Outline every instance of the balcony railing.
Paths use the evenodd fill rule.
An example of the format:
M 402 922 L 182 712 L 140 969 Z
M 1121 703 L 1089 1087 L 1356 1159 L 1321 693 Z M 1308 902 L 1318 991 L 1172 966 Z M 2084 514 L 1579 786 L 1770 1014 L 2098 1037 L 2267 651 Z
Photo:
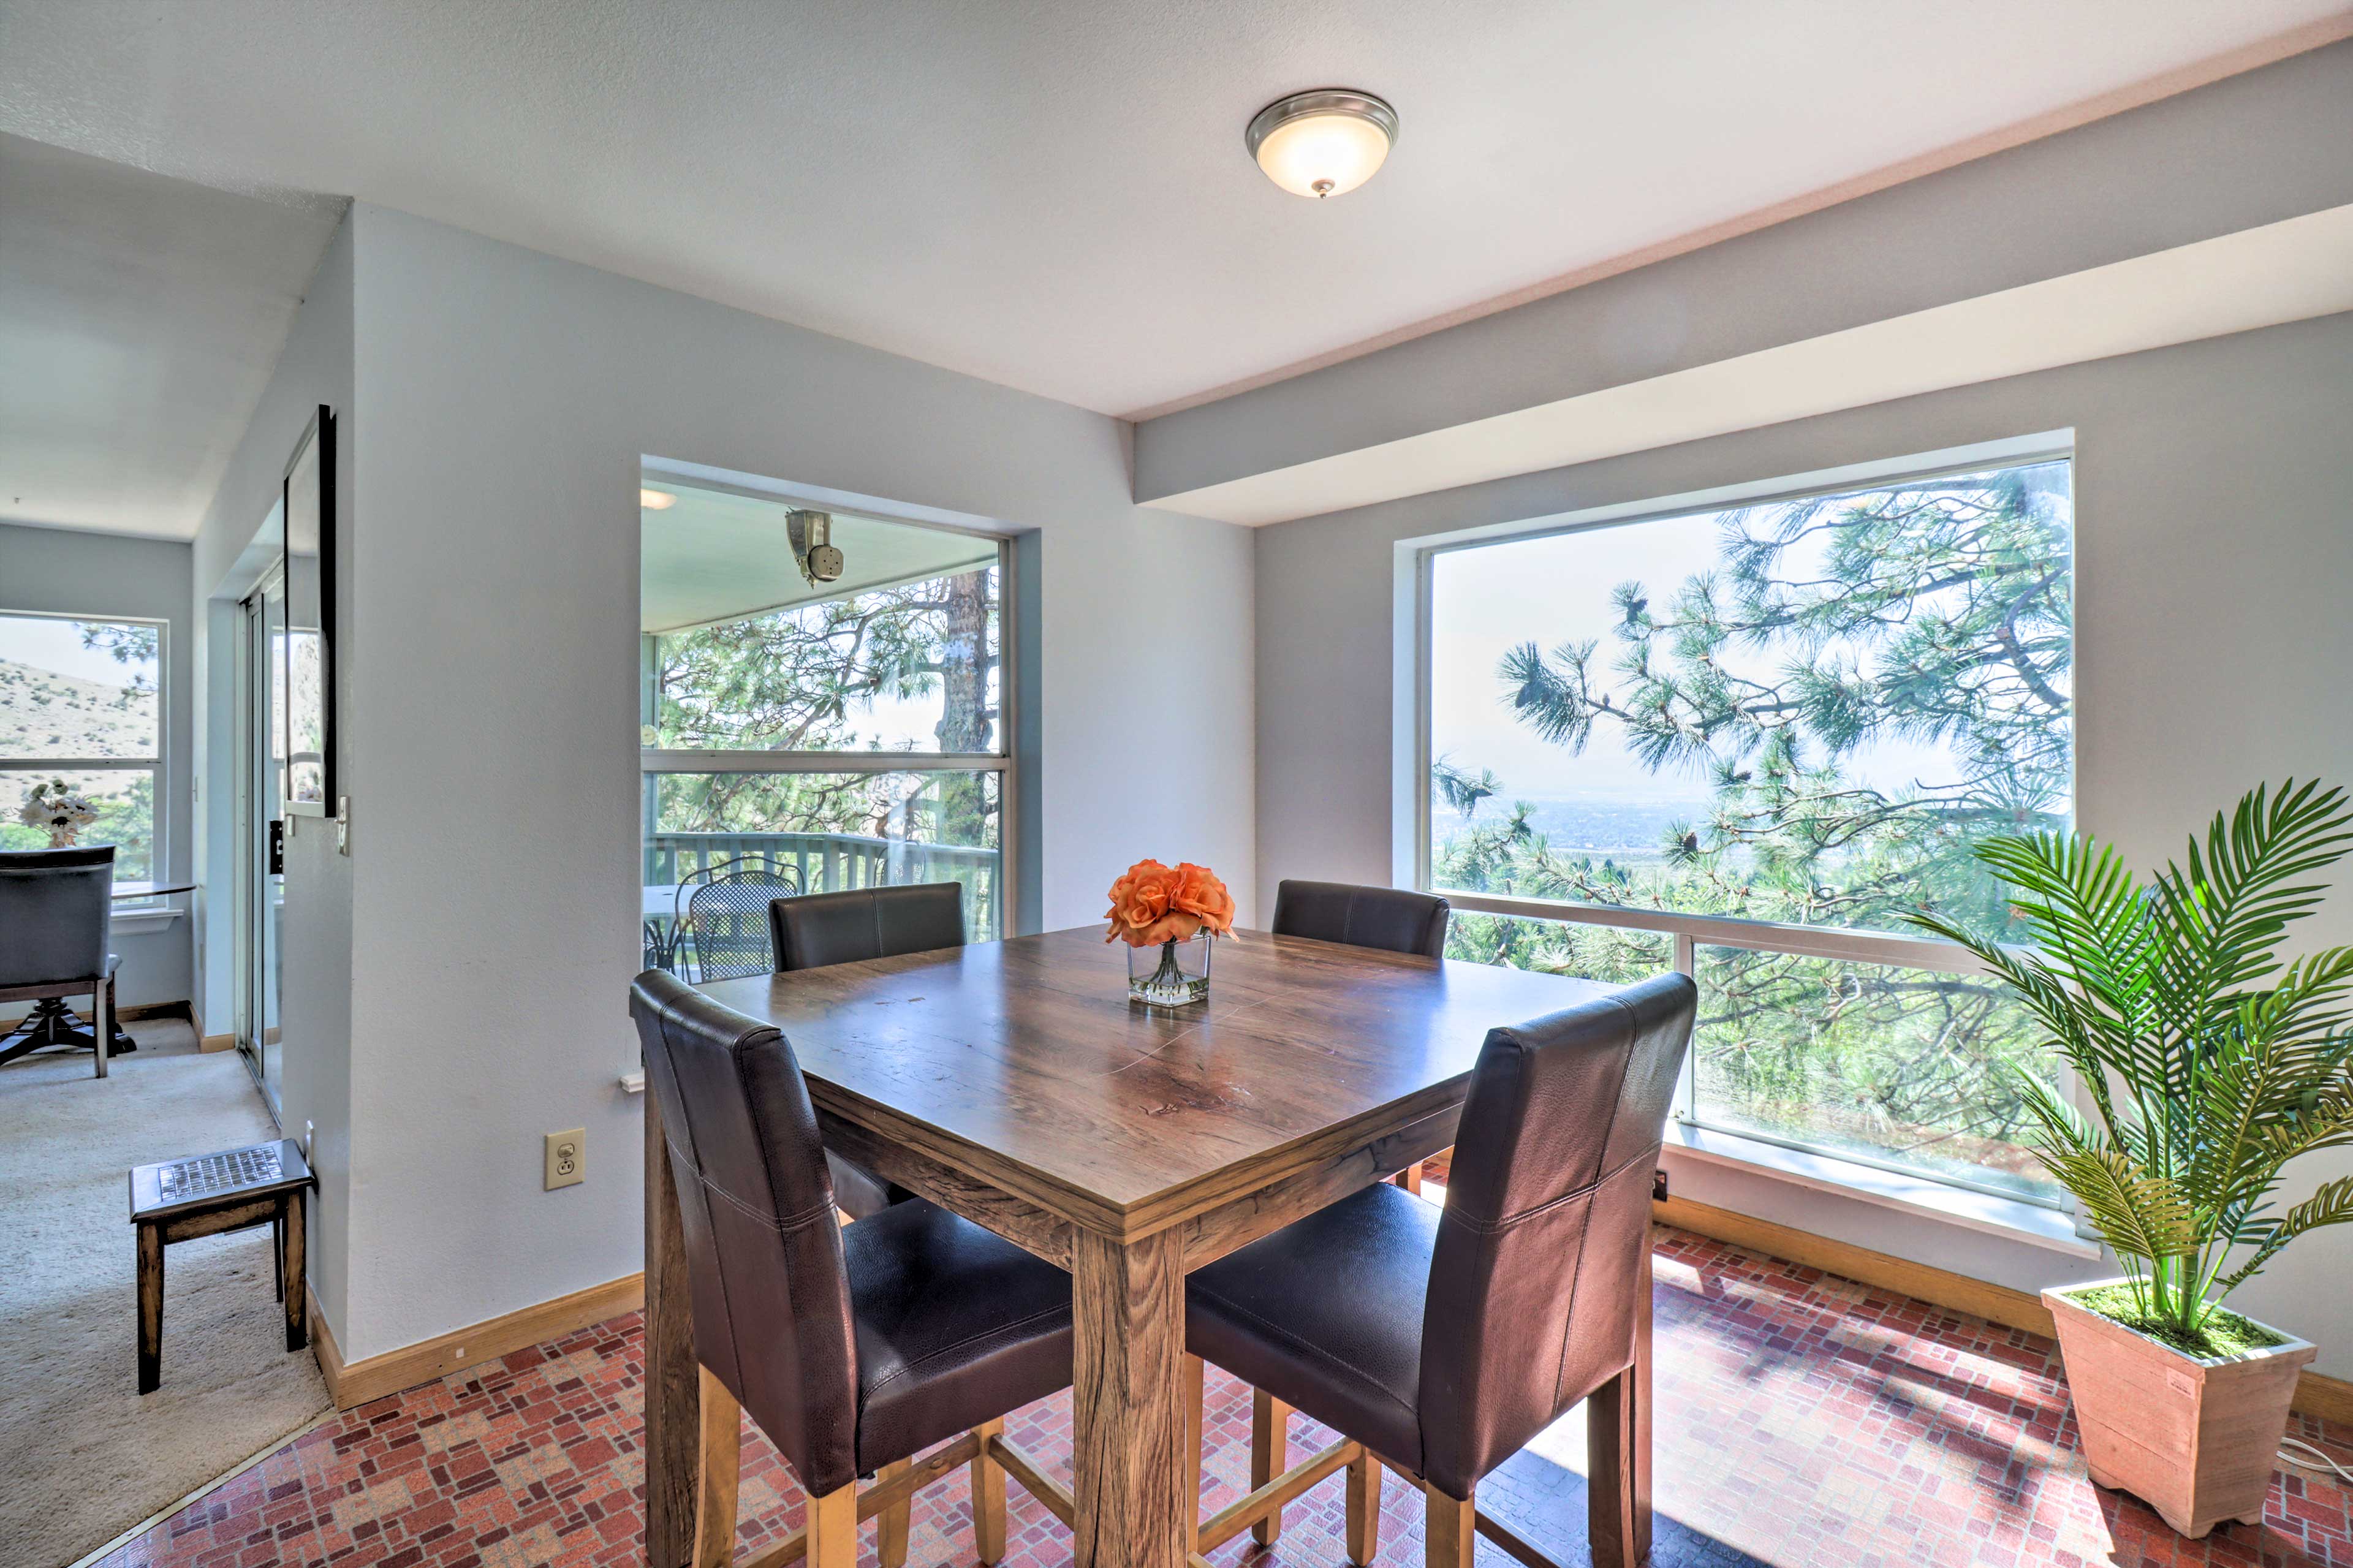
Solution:
M 788 872 L 802 894 L 951 879 L 963 885 L 966 929 L 976 939 L 992 938 L 1000 933 L 1001 853 L 997 849 L 836 833 L 691 832 L 658 834 L 644 841 L 643 880 L 649 887 L 684 882 L 726 862 L 755 858 Z

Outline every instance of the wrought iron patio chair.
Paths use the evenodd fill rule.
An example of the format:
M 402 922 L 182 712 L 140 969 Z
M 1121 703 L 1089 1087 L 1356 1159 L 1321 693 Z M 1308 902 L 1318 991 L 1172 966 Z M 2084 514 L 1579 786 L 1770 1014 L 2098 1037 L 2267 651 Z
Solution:
M 687 893 L 685 915 L 674 943 L 681 943 L 691 980 L 699 983 L 772 972 L 776 967 L 770 934 L 768 906 L 777 899 L 795 897 L 800 891 L 795 873 L 756 856 L 710 867 L 703 879 Z

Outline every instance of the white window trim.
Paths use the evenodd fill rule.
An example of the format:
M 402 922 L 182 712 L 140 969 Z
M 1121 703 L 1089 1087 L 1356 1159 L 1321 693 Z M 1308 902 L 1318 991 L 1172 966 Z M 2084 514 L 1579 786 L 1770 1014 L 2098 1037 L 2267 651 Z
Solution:
M 149 773 L 153 779 L 149 880 L 160 883 L 169 881 L 168 799 L 168 760 L 170 752 L 170 622 L 162 618 L 89 612 L 57 612 L 0 608 L 0 617 L 152 626 L 157 631 L 156 684 L 157 755 L 139 758 L 38 757 L 0 756 L 0 773 L 54 773 L 100 772 L 136 772 Z M 162 927 L 180 913 L 154 898 L 118 901 L 111 912 L 111 929 L 128 934 Z M 163 919 L 126 923 L 126 917 L 157 915 Z M 12 814 L 21 802 L 0 803 Z
M 744 773 L 780 774 L 983 773 L 997 774 L 998 843 L 996 890 L 999 932 L 1013 935 L 1017 921 L 1019 867 L 1016 840 L 1018 830 L 1018 771 L 1014 766 L 1013 743 L 1018 731 L 1017 576 L 1011 539 L 921 518 L 860 501 L 855 510 L 923 526 L 988 539 L 996 543 L 998 584 L 997 752 L 972 753 L 908 751 L 786 751 L 739 749 L 640 748 L 640 774 Z M 694 478 L 691 482 L 773 500 L 779 497 Z
M 1943 1182 L 1843 1161 L 1830 1155 L 1759 1142 L 1719 1130 L 1670 1121 L 1663 1144 L 1665 1153 L 1737 1169 L 1831 1195 L 1864 1202 L 1928 1220 L 2020 1241 L 2075 1258 L 2094 1258 L 2103 1254 L 2099 1244 L 2084 1237 L 2075 1219 L 2060 1210 Z
M 1674 968 L 1692 973 L 1698 943 L 1960 973 L 1983 973 L 1970 954 L 1939 939 L 1839 928 L 1817 928 L 1637 908 L 1493 896 L 1432 888 L 1429 870 L 1430 731 L 1430 561 L 1450 551 L 1609 525 L 1620 525 L 1998 466 L 2075 458 L 2072 428 L 1794 475 L 1399 540 L 1393 546 L 1392 883 L 1435 893 L 1465 910 L 1664 932 L 1674 939 Z M 1866 1163 L 1695 1123 L 1695 1066 L 1687 1054 L 1669 1131 L 1671 1149 L 1980 1230 L 2021 1237 L 2083 1256 L 2096 1256 L 2071 1196 L 2041 1205 L 1968 1183 Z M 2080 1104 L 2083 1097 L 2072 1069 L 2061 1063 L 2061 1091 Z

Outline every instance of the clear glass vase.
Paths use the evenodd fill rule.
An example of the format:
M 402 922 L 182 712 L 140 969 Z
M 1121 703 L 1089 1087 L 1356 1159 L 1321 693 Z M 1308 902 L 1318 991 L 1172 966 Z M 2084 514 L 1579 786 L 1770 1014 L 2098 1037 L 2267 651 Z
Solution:
M 1214 937 L 1204 931 L 1191 938 L 1154 945 L 1128 947 L 1129 994 L 1131 1000 L 1157 1007 L 1177 1007 L 1206 1001 L 1208 994 Z

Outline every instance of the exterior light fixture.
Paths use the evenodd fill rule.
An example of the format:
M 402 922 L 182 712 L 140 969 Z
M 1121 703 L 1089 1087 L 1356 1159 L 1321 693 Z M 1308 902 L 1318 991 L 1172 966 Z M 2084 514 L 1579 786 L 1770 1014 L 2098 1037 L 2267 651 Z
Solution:
M 675 505 L 678 498 L 672 493 L 641 487 L 640 495 L 641 510 L 666 510 Z
M 1320 199 L 1349 192 L 1368 181 L 1382 165 L 1398 134 L 1398 118 L 1391 105 L 1375 95 L 1356 90 L 1326 89 L 1293 94 L 1268 105 L 1251 120 L 1244 133 L 1247 148 L 1263 172 L 1278 186 L 1294 195 Z
M 786 519 L 788 536 L 793 553 L 806 581 L 812 586 L 839 580 L 845 565 L 843 552 L 830 542 L 831 515 L 824 511 L 807 509 L 789 510 Z

